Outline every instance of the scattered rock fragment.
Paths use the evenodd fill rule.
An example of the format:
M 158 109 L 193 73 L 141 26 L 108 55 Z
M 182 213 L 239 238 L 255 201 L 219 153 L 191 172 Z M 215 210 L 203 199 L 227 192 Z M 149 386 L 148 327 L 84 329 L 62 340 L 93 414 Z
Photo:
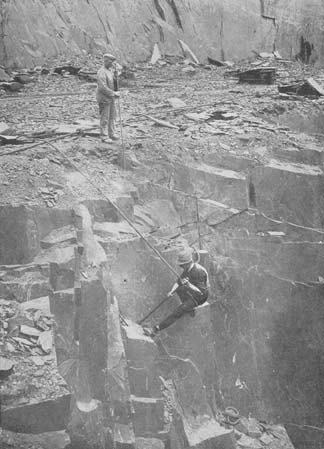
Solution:
M 155 44 L 153 50 L 150 62 L 153 65 L 162 58 L 162 56 L 160 52 L 158 44 Z
M 7 82 L 12 81 L 12 79 L 8 73 L 2 68 L 0 66 L 0 82 Z
M 21 325 L 20 328 L 20 333 L 29 337 L 36 337 L 38 338 L 40 336 L 41 332 L 33 327 L 32 327 L 25 325 Z
M 0 378 L 1 380 L 5 379 L 10 376 L 11 373 L 12 375 L 14 365 L 13 362 L 6 358 L 2 357 L 0 357 Z
M 14 77 L 14 81 L 24 85 L 24 84 L 28 84 L 34 82 L 36 78 L 28 74 L 23 73 L 21 74 L 16 74 Z
M 0 135 L 8 135 L 10 136 L 14 134 L 14 130 L 6 123 L 4 122 L 0 122 Z
M 209 64 L 214 65 L 219 67 L 226 66 L 226 65 L 227 64 L 222 61 L 209 57 L 207 57 L 207 59 L 209 63 Z
M 179 128 L 175 125 L 174 125 L 167 121 L 154 118 L 154 117 L 147 115 L 146 116 L 146 117 L 153 121 L 157 126 L 167 127 L 170 128 L 174 129 L 178 129 Z
M 182 70 L 182 72 L 186 73 L 190 73 L 192 74 L 196 72 L 196 69 L 195 68 L 191 66 L 186 66 L 188 67 L 184 67 Z
M 170 98 L 167 99 L 167 100 L 172 107 L 176 109 L 186 107 L 186 103 L 182 100 L 178 98 L 174 97 Z
M 303 96 L 314 96 L 318 97 L 320 96 L 324 96 L 324 89 L 319 83 L 314 80 L 314 78 L 310 77 L 306 81 L 285 85 L 278 86 L 279 94 L 293 94 Z
M 18 82 L 12 81 L 14 82 L 1 82 L 0 85 L 0 89 L 4 89 L 5 91 L 16 92 L 20 91 L 23 88 L 23 84 L 22 84 Z
M 46 331 L 41 333 L 38 339 L 38 343 L 42 349 L 45 353 L 50 353 L 52 349 L 53 343 L 53 336 L 51 331 Z
M 200 63 L 197 57 L 186 43 L 179 39 L 178 41 L 183 52 L 185 56 L 191 58 L 196 64 L 200 64 Z
M 55 68 L 53 72 L 61 75 L 68 74 L 73 75 L 77 75 L 78 73 L 81 69 L 81 67 L 76 67 L 70 64 L 65 65 L 61 66 Z
M 97 81 L 97 76 L 96 72 L 88 70 L 89 69 L 83 68 L 77 74 L 79 78 L 87 82 L 91 82 L 93 83 Z

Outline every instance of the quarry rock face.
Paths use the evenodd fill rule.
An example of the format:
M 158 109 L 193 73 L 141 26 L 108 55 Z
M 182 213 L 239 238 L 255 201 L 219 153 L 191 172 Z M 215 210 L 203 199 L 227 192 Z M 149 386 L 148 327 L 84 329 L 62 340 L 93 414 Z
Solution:
M 36 0 L 31 5 L 28 0 L 2 2 L 0 8 L 0 35 L 4 37 L 0 42 L 0 61 L 9 66 L 29 66 L 36 65 L 48 58 L 63 54 L 74 55 L 86 52 L 103 52 L 109 50 L 116 53 L 123 62 L 144 60 L 150 57 L 154 43 L 159 43 L 161 52 L 183 54 L 178 42 L 179 39 L 188 44 L 202 63 L 209 56 L 223 60 L 244 58 L 253 55 L 252 51 L 272 51 L 277 48 L 283 57 L 293 57 L 303 52 L 302 48 L 306 41 L 310 43 L 311 53 L 308 57 L 311 61 L 322 61 L 324 56 L 320 43 L 321 28 L 324 12 L 322 0 L 290 0 L 284 3 L 273 0 L 249 0 L 245 2 L 238 0 L 189 0 L 159 0 L 148 2 L 142 0 L 130 5 L 129 0 L 123 0 L 117 3 L 100 0 L 74 0 L 70 2 L 61 1 L 57 2 Z

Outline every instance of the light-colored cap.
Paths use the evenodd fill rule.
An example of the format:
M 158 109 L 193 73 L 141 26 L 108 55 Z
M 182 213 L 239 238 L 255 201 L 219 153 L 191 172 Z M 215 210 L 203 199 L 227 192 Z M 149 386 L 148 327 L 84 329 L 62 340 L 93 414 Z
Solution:
M 116 59 L 116 57 L 114 55 L 107 53 L 103 55 L 103 59 L 108 59 L 112 61 L 115 61 Z
M 189 263 L 190 263 L 193 261 L 192 254 L 193 252 L 191 248 L 189 247 L 185 248 L 184 248 L 179 251 L 177 263 L 179 264 L 177 265 L 183 265 Z

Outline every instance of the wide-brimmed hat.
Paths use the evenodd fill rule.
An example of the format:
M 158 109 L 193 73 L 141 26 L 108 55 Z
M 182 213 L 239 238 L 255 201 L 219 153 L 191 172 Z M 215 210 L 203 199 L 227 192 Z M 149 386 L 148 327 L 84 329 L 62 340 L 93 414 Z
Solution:
M 193 261 L 192 254 L 192 249 L 188 247 L 189 248 L 185 248 L 180 251 L 179 251 L 177 263 L 179 265 L 183 265 L 189 263 L 190 263 Z

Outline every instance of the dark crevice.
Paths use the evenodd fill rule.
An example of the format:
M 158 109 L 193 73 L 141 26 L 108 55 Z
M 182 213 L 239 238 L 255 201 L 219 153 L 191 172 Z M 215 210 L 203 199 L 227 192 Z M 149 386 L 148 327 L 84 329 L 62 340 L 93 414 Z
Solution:
M 174 0 L 167 0 L 167 1 L 171 8 L 174 14 L 176 21 L 177 25 L 183 30 L 183 28 L 179 13 L 176 5 Z
M 165 21 L 166 21 L 166 19 L 164 11 L 160 4 L 158 0 L 154 0 L 154 4 L 157 11 L 160 17 Z
M 256 194 L 255 187 L 252 181 L 250 179 L 249 186 L 249 206 L 255 208 L 257 207 L 256 200 Z

